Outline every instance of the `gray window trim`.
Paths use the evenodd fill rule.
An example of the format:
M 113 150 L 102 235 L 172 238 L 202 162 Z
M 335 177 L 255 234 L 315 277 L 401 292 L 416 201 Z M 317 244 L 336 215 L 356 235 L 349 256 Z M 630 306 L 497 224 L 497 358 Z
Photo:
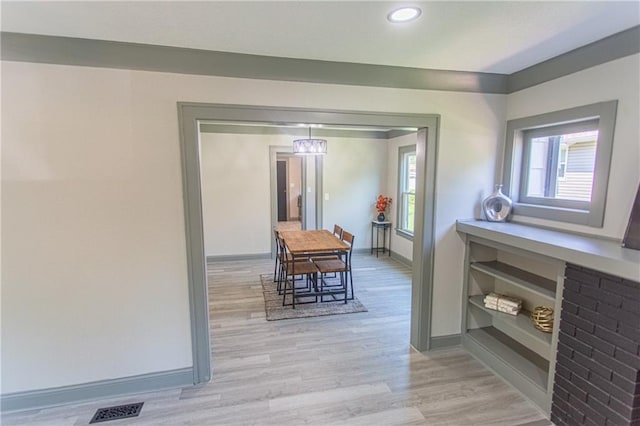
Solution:
M 401 195 L 403 191 L 404 167 L 403 159 L 405 154 L 413 152 L 417 155 L 416 148 L 416 143 L 411 145 L 401 146 L 398 149 L 398 169 L 397 192 L 397 205 L 396 226 L 395 230 L 397 235 L 406 239 L 413 241 L 414 234 L 402 228 L 401 227 L 402 218 Z
M 615 123 L 618 100 L 613 100 L 508 121 L 506 134 L 504 170 L 503 177 L 504 192 L 514 200 L 514 214 L 596 227 L 603 227 Z M 599 135 L 597 144 L 592 199 L 590 203 L 569 203 L 524 196 L 523 187 L 526 178 L 523 167 L 527 160 L 524 148 L 526 133 L 542 135 L 560 126 L 578 125 L 598 120 Z

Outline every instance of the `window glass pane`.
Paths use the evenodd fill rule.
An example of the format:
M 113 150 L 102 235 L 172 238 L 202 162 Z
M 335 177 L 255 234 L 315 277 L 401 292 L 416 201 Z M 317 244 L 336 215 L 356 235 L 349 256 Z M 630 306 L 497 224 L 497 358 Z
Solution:
M 528 138 L 528 156 L 526 190 L 526 196 L 533 197 L 585 201 L 590 201 L 594 175 L 598 130 Z
M 400 166 L 401 168 L 399 186 L 399 212 L 398 225 L 400 230 L 413 234 L 414 230 L 415 210 L 416 171 L 416 155 L 415 151 L 407 151 L 402 154 Z

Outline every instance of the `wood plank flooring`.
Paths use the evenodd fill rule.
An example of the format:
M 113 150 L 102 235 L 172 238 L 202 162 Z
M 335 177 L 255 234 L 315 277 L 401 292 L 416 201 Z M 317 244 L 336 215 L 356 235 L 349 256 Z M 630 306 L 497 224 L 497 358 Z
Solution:
M 364 313 L 266 322 L 259 273 L 273 273 L 273 261 L 263 260 L 215 262 L 208 265 L 211 336 L 213 357 L 213 381 L 206 385 L 6 415 L 2 417 L 2 425 L 86 425 L 98 407 L 141 401 L 146 402 L 139 417 L 104 423 L 110 425 L 302 425 L 550 425 L 534 405 L 460 348 L 426 353 L 417 352 L 409 347 L 409 331 L 411 280 L 409 269 L 389 258 L 354 253 L 354 283 L 357 296 L 370 311 Z

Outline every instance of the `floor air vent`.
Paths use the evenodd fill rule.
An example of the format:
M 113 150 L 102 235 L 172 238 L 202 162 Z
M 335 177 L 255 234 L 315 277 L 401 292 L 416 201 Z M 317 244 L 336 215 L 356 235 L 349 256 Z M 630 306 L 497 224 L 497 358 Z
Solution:
M 90 424 L 133 417 L 137 417 L 140 413 L 144 402 L 138 402 L 140 403 L 129 404 L 98 409 L 90 422 Z

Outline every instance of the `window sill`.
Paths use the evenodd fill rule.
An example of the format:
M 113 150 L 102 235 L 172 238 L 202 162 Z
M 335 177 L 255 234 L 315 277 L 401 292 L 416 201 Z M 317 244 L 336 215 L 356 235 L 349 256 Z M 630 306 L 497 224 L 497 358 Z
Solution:
M 413 234 L 403 230 L 396 228 L 396 235 L 397 235 L 411 241 L 413 241 L 414 236 Z
M 603 226 L 603 217 L 588 210 L 574 209 L 522 203 L 513 203 L 513 214 L 519 216 L 524 216 L 576 224 L 600 228 Z

